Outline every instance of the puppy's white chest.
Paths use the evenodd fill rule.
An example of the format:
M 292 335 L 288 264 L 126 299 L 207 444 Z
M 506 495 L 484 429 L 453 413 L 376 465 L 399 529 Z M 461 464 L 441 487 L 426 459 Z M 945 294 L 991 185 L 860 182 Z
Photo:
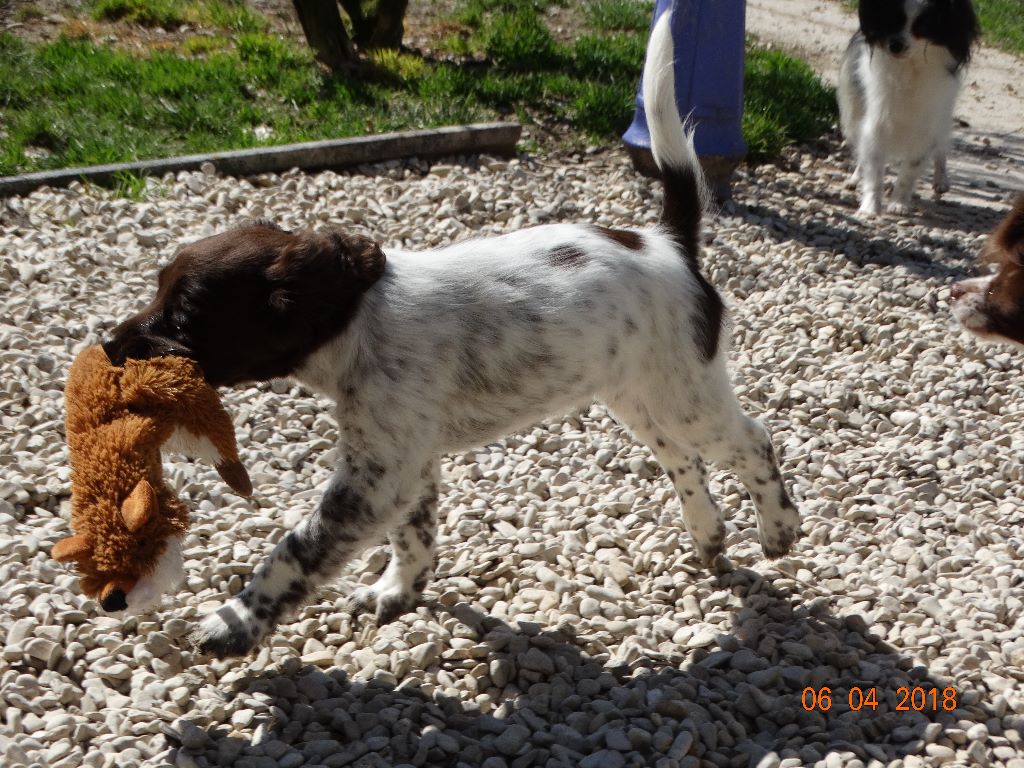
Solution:
M 875 126 L 876 136 L 885 146 L 889 156 L 905 156 L 918 153 L 922 145 L 933 145 L 943 132 L 948 132 L 959 81 L 948 69 L 948 52 L 935 46 L 918 50 L 904 58 L 896 60 L 877 55 L 867 63 L 872 76 L 866 79 L 870 93 L 868 101 L 869 121 Z

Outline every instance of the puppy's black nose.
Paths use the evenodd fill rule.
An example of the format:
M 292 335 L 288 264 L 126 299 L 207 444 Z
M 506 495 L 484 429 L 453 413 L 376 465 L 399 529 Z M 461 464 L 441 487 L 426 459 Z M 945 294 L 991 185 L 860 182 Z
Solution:
M 906 42 L 900 37 L 895 37 L 890 39 L 889 44 L 889 49 L 892 54 L 898 55 L 904 52 L 907 48 Z
M 102 607 L 104 611 L 113 612 L 124 610 L 127 608 L 126 595 L 121 589 L 116 589 L 102 600 Z

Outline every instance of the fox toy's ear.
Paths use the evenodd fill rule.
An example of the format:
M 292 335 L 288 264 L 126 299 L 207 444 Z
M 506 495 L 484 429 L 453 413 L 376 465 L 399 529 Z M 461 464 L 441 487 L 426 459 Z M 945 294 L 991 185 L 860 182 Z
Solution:
M 90 550 L 90 546 L 84 535 L 78 534 L 63 539 L 56 543 L 51 551 L 51 556 L 59 562 L 65 562 L 69 560 L 77 560 L 88 554 Z
M 223 479 L 231 488 L 242 496 L 249 497 L 252 495 L 253 489 L 251 481 L 244 466 L 238 460 L 229 460 L 216 465 L 216 469 Z
M 132 493 L 126 498 L 121 507 L 121 515 L 129 531 L 136 532 L 158 511 L 158 502 L 156 492 L 147 480 L 143 479 L 139 481 Z

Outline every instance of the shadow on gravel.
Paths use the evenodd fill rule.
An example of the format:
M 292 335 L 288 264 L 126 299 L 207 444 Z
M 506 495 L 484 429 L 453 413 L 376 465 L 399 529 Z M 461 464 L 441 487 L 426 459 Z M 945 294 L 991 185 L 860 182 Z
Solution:
M 350 680 L 343 671 L 303 666 L 296 656 L 285 661 L 282 669 L 239 681 L 233 690 L 260 693 L 269 706 L 258 745 L 214 726 L 178 750 L 177 765 L 260 766 L 440 766 L 616 768 L 779 765 L 767 752 L 806 766 L 828 758 L 828 765 L 855 766 L 876 759 L 884 763 L 910 754 L 931 755 L 939 762 L 953 759 L 954 743 L 945 733 L 959 721 L 984 722 L 994 716 L 974 692 L 956 690 L 957 711 L 943 711 L 946 684 L 868 633 L 860 615 L 832 615 L 826 597 L 807 602 L 752 571 L 741 569 L 720 575 L 715 586 L 740 596 L 744 606 L 734 614 L 732 630 L 689 654 L 684 664 L 641 654 L 629 664 L 612 665 L 584 653 L 585 640 L 565 629 L 544 631 L 534 623 L 515 628 L 461 605 L 455 611 L 490 649 L 487 657 L 440 661 L 445 675 L 461 677 L 480 664 L 501 663 L 520 693 L 501 702 L 494 715 L 483 715 L 467 701 L 420 690 L 413 678 L 398 686 Z M 851 711 L 850 696 L 875 690 L 878 707 Z M 801 706 L 824 687 L 830 689 L 828 711 Z M 904 697 L 909 711 L 896 710 Z M 952 736 L 963 742 L 963 730 Z
M 760 225 L 768 237 L 779 243 L 796 241 L 806 246 L 842 255 L 859 266 L 867 264 L 903 267 L 912 272 L 927 277 L 956 280 L 972 275 L 977 257 L 972 248 L 965 247 L 958 232 L 951 232 L 947 235 L 926 234 L 919 239 L 917 247 L 907 247 L 896 243 L 884 233 L 866 234 L 872 226 L 855 218 L 853 207 L 845 217 L 849 226 L 839 227 L 810 217 L 800 220 L 786 218 L 778 210 L 759 204 L 745 204 L 737 202 L 730 208 L 730 214 Z M 912 214 L 918 216 L 922 224 L 941 226 L 943 221 L 935 215 L 946 203 L 926 203 Z M 998 213 L 985 208 L 977 208 L 978 216 L 990 221 L 993 229 L 1001 218 Z M 830 203 L 838 210 L 850 207 L 837 195 Z M 953 264 L 934 261 L 935 251 L 941 252 L 943 259 Z

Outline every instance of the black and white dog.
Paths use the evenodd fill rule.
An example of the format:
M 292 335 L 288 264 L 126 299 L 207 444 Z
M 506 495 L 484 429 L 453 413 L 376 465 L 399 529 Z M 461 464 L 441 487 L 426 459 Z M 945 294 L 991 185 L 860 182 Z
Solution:
M 898 162 L 900 167 L 888 211 L 896 213 L 907 212 L 916 183 L 929 159 L 933 160 L 933 188 L 936 198 L 949 189 L 945 159 L 950 145 L 954 104 L 961 86 L 962 74 L 979 31 L 971 0 L 859 0 L 860 29 L 853 37 L 842 60 L 838 88 L 842 132 L 855 153 L 857 165 L 849 183 L 861 185 L 860 214 L 871 216 L 880 213 L 886 162 Z
M 278 544 L 242 591 L 203 619 L 194 636 L 199 649 L 221 656 L 246 654 L 355 555 L 387 534 L 394 557 L 377 583 L 353 596 L 357 608 L 374 610 L 382 623 L 416 606 L 433 568 L 440 457 L 446 451 L 463 450 L 600 397 L 653 450 L 683 501 L 685 524 L 705 562 L 723 551 L 723 517 L 707 488 L 704 458 L 735 471 L 753 497 L 760 540 L 767 557 L 783 556 L 799 534 L 799 514 L 788 496 L 765 428 L 742 412 L 727 373 L 722 300 L 698 270 L 699 234 L 704 194 L 702 172 L 674 101 L 673 54 L 667 13 L 654 28 L 643 75 L 654 154 L 664 180 L 663 227 L 649 230 L 614 230 L 587 224 L 555 224 L 424 252 L 384 251 L 371 240 L 338 232 L 288 233 L 263 222 L 189 244 L 161 274 L 156 298 L 140 313 L 119 326 L 105 346 L 112 360 L 175 353 L 195 357 L 214 386 L 291 375 L 335 400 L 342 457 L 317 509 Z

